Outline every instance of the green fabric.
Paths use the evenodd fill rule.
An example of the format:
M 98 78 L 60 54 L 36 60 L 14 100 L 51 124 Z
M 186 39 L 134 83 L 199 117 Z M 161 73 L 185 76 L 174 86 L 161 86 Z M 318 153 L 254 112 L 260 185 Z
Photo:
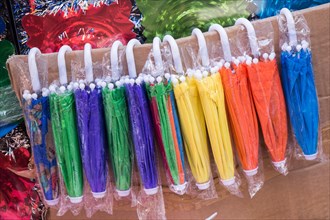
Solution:
M 105 111 L 106 124 L 110 157 L 111 162 L 115 178 L 116 186 L 117 189 L 122 191 L 127 190 L 131 187 L 132 163 L 132 142 L 130 134 L 130 130 L 129 117 L 125 95 L 125 87 L 121 87 L 113 90 L 107 89 L 109 88 L 104 88 L 102 92 Z
M 169 92 L 173 89 L 170 83 L 165 86 L 163 83 L 160 83 L 155 85 L 151 86 L 147 83 L 147 88 L 148 94 L 150 99 L 156 98 L 157 105 L 160 122 L 162 141 L 164 146 L 164 150 L 166 155 L 166 158 L 174 184 L 176 185 L 180 184 L 179 176 L 179 172 L 176 158 L 176 154 L 174 142 L 171 130 L 171 126 L 169 116 L 167 109 L 167 103 Z
M 249 16 L 249 12 L 247 11 L 248 1 L 244 0 L 221 0 L 223 1 L 208 0 L 136 0 L 137 5 L 141 11 L 143 15 L 142 25 L 146 28 L 143 33 L 147 38 L 147 42 L 152 42 L 153 37 L 157 36 L 161 38 L 167 34 L 171 34 L 175 38 L 190 36 L 192 29 L 196 27 L 201 29 L 205 33 L 211 24 L 217 23 L 225 27 L 233 25 L 238 18 L 243 17 L 247 18 Z
M 82 196 L 83 192 L 83 179 L 82 164 L 79 147 L 76 123 L 76 115 L 74 99 L 74 95 L 72 91 L 67 91 L 62 94 L 51 94 L 49 98 L 50 98 L 50 102 L 51 118 L 53 133 L 55 143 L 56 153 L 58 163 L 69 197 L 78 197 Z
M 9 57 L 15 53 L 15 49 L 13 45 L 10 41 L 6 40 L 2 40 L 1 42 L 0 40 L 0 87 L 6 86 L 10 85 L 10 81 L 6 67 L 6 62 Z

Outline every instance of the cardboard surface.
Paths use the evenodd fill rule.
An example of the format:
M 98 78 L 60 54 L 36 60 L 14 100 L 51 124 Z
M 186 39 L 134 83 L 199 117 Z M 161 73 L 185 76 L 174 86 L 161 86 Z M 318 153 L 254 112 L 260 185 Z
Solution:
M 329 209 L 330 205 L 329 198 L 329 162 L 322 163 L 295 161 L 288 176 L 284 177 L 275 172 L 271 166 L 267 153 L 263 151 L 264 161 L 265 184 L 252 200 L 246 194 L 244 200 L 232 196 L 219 185 L 217 177 L 215 181 L 219 199 L 206 201 L 199 200 L 188 196 L 177 196 L 164 187 L 164 193 L 166 212 L 168 219 L 204 219 L 218 211 L 217 219 L 237 219 L 241 218 L 248 219 L 273 218 L 290 219 L 319 219 L 330 218 Z M 323 140 L 323 147 L 327 155 L 329 155 L 330 143 L 330 81 L 329 77 L 330 43 L 330 4 L 320 6 L 300 11 L 294 13 L 304 15 L 311 30 L 311 38 L 315 76 L 320 105 L 320 115 Z M 31 87 L 27 70 L 27 56 L 15 56 L 8 60 L 7 67 L 9 71 L 13 87 L 18 97 L 21 98 L 22 91 Z M 92 219 L 136 219 L 136 209 L 124 204 L 116 204 L 114 208 L 114 214 L 110 216 L 102 213 L 96 213 Z M 151 47 L 150 43 L 134 48 L 138 73 L 142 68 Z M 42 57 L 48 61 L 49 83 L 58 77 L 57 68 L 57 54 L 49 54 Z M 256 21 L 256 25 L 261 25 L 265 22 L 271 22 L 274 27 L 276 52 L 278 54 L 278 33 L 277 18 L 273 17 L 264 20 Z M 177 40 L 179 47 L 190 46 L 197 52 L 197 41 L 193 36 Z M 83 51 L 76 51 L 67 55 L 67 67 L 70 80 L 70 68 L 71 60 L 83 60 Z M 105 57 L 109 58 L 109 49 L 98 49 L 93 51 L 93 62 L 100 61 Z M 206 33 L 205 35 L 208 45 L 220 40 L 216 33 Z M 85 214 L 83 213 L 74 218 L 70 212 L 60 219 L 85 219 Z M 228 27 L 227 30 L 229 37 L 234 37 L 238 31 L 237 27 Z M 50 211 L 50 219 L 59 219 L 54 211 Z

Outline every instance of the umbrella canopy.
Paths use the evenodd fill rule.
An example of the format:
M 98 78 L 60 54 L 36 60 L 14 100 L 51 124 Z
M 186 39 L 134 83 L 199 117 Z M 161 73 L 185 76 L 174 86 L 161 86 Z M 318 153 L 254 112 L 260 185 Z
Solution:
M 231 124 L 233 131 L 233 135 L 239 159 L 243 168 L 247 175 L 257 173 L 258 165 L 258 148 L 259 144 L 258 127 L 258 123 L 252 95 L 249 83 L 248 82 L 246 66 L 242 64 L 232 64 L 234 74 L 232 71 L 228 62 L 219 71 L 222 79 L 227 107 Z
M 133 39 L 128 44 L 126 50 L 126 54 L 130 78 L 125 81 L 125 88 L 129 112 L 130 123 L 135 151 L 135 154 L 138 166 L 139 173 L 141 178 L 145 193 L 149 195 L 156 194 L 158 191 L 158 176 L 156 159 L 154 137 L 151 115 L 145 85 L 140 78 L 134 80 L 136 76 L 135 62 L 134 58 L 133 49 L 134 45 L 138 45 L 141 43 L 135 39 Z
M 291 124 L 295 135 L 295 137 L 304 154 L 306 159 L 315 159 L 318 152 L 317 147 L 318 143 L 319 121 L 319 111 L 317 95 L 314 79 L 313 69 L 311 59 L 311 53 L 306 44 L 305 49 L 298 51 L 293 50 L 287 51 L 283 51 L 281 55 L 281 63 L 282 69 L 281 73 L 282 83 Z
M 160 81 L 162 80 L 160 77 L 159 83 L 154 84 L 154 83 L 147 84 L 146 88 L 147 88 L 149 98 L 151 102 L 151 108 L 156 136 L 157 142 L 161 150 L 162 156 L 166 171 L 171 183 L 177 188 L 181 185 L 185 183 L 184 163 L 182 141 L 180 143 L 178 140 L 177 130 L 180 130 L 180 124 L 175 120 L 175 116 L 176 110 L 171 101 L 170 94 L 172 90 L 172 86 L 171 83 L 164 83 Z M 177 129 L 175 126 L 177 123 Z M 179 138 L 181 135 L 179 133 Z
M 312 63 L 312 57 L 308 41 L 303 40 L 298 44 L 294 18 L 289 10 L 285 8 L 283 8 L 280 13 L 285 15 L 287 22 L 289 42 L 290 47 L 286 43 L 282 45 L 281 64 L 282 68 L 281 75 L 283 88 L 292 127 L 297 141 L 303 152 L 305 159 L 310 160 L 317 158 L 318 150 L 319 124 L 319 108 Z
M 86 76 L 90 84 L 89 87 L 82 83 L 78 86 L 80 87 L 74 91 L 76 111 L 77 113 L 77 124 L 80 150 L 84 171 L 88 182 L 91 188 L 92 193 L 95 198 L 101 198 L 105 196 L 106 192 L 107 174 L 108 174 L 107 170 L 106 142 L 103 105 L 102 94 L 102 88 L 100 85 L 96 86 L 93 82 L 93 75 L 91 53 L 91 45 L 86 43 L 84 52 Z
M 83 196 L 83 175 L 81 158 L 79 149 L 79 145 L 77 129 L 77 121 L 74 96 L 71 85 L 67 88 L 62 85 L 67 85 L 67 78 L 65 60 L 65 51 L 71 51 L 71 48 L 65 45 L 60 50 L 58 54 L 58 62 L 59 76 L 61 87 L 57 88 L 54 84 L 49 87 L 51 93 L 49 96 L 51 119 L 54 139 L 56 152 L 58 163 L 69 198 L 72 203 L 81 203 Z
M 49 122 L 50 118 L 49 100 L 47 95 L 47 90 L 43 90 L 44 92 L 38 96 L 36 92 L 31 95 L 28 91 L 24 91 L 23 98 L 23 103 L 25 116 L 30 136 L 32 151 L 37 173 L 44 196 L 45 200 L 48 205 L 56 205 L 59 200 L 59 183 L 58 170 L 55 152 L 55 148 L 52 139 L 51 127 Z M 34 77 L 39 83 L 39 81 L 35 58 L 36 53 L 41 53 L 37 48 L 32 48 L 29 54 L 29 67 L 31 78 Z M 33 86 L 33 90 L 39 93 L 40 88 L 37 82 L 37 86 L 34 82 Z
M 286 109 L 283 92 L 276 62 L 275 53 L 268 54 L 264 53 L 262 58 L 259 58 L 259 48 L 255 31 L 253 25 L 246 19 L 241 18 L 236 21 L 236 25 L 244 25 L 247 31 L 251 47 L 251 50 L 254 57 L 253 62 L 251 56 L 246 62 L 246 68 L 255 106 L 258 116 L 266 146 L 271 157 L 272 162 L 277 169 L 284 168 L 288 134 L 287 127 L 287 120 Z M 281 172 L 287 173 L 287 168 Z
M 105 111 L 107 133 L 109 142 L 108 144 L 109 148 L 111 162 L 115 180 L 116 188 L 120 196 L 121 195 L 128 195 L 131 186 L 132 170 L 132 160 L 133 154 L 132 143 L 128 109 L 125 93 L 125 87 L 118 87 L 114 89 L 112 84 L 109 84 L 108 87 L 104 88 L 102 92 Z

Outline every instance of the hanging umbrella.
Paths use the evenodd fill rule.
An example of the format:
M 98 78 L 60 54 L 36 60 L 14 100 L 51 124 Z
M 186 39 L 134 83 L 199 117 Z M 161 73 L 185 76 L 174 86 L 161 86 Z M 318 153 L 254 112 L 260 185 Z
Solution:
M 230 135 L 228 126 L 225 105 L 224 94 L 220 74 L 214 74 L 218 72 L 212 67 L 212 73 L 211 77 L 206 70 L 202 74 L 200 70 L 196 72 L 198 90 L 200 99 L 204 114 L 206 125 L 207 125 L 208 133 L 213 154 L 220 176 L 221 182 L 226 186 L 234 184 L 235 180 L 234 174 L 235 174 L 233 154 Z M 206 42 L 202 32 L 199 29 L 195 28 L 191 34 L 196 35 L 200 49 L 200 54 L 202 58 L 202 64 L 205 68 L 210 66 Z
M 80 83 L 79 88 L 75 90 L 74 94 L 75 98 L 75 103 L 77 114 L 77 122 L 80 150 L 84 171 L 92 192 L 94 198 L 103 198 L 106 193 L 107 174 L 106 155 L 106 139 L 104 131 L 105 130 L 103 105 L 102 96 L 102 86 L 93 84 L 93 71 L 91 53 L 91 45 L 87 43 L 84 49 L 84 56 L 86 76 L 87 83 L 91 83 L 87 85 Z
M 52 141 L 51 132 L 48 132 L 51 128 L 49 123 L 50 117 L 49 101 L 48 96 L 48 91 L 44 89 L 41 95 L 37 66 L 35 58 L 36 54 L 41 54 L 40 50 L 36 48 L 32 48 L 29 53 L 28 60 L 33 90 L 35 93 L 31 94 L 27 91 L 24 91 L 23 97 L 23 101 L 25 116 L 29 131 L 33 155 L 37 173 L 46 203 L 51 206 L 57 204 L 59 200 L 59 185 L 58 170 L 54 145 Z
M 64 85 L 67 83 L 65 64 L 65 52 L 72 50 L 67 46 L 63 46 L 59 53 L 58 62 L 61 87 L 57 88 L 53 85 L 49 87 L 51 94 L 49 95 L 51 119 L 54 139 L 56 152 L 58 163 L 69 198 L 72 203 L 80 203 L 83 198 L 83 176 L 79 146 L 77 129 L 76 112 L 75 107 L 74 94 L 69 85 L 66 89 Z
M 150 77 L 149 83 L 146 83 L 146 87 L 150 103 L 156 139 L 161 152 L 167 176 L 175 193 L 183 194 L 186 187 L 186 182 L 185 178 L 183 150 L 182 141 L 178 141 L 178 136 L 181 137 L 180 124 L 175 121 L 176 108 L 172 104 L 170 96 L 170 93 L 173 93 L 172 84 L 169 82 L 164 80 L 163 77 L 159 76 L 156 84 L 154 78 Z M 153 41 L 153 50 L 156 67 L 156 71 L 160 72 L 164 75 L 160 50 L 159 46 L 161 41 L 158 37 L 155 37 Z M 174 126 L 176 122 L 177 127 Z
M 258 58 L 259 56 L 258 46 L 254 29 L 251 23 L 247 19 L 241 18 L 237 20 L 235 25 L 244 25 L 247 30 L 251 46 L 251 50 L 254 57 L 253 62 L 251 56 L 246 62 L 246 66 L 248 74 L 249 83 L 251 87 L 253 98 L 267 149 L 270 154 L 272 162 L 276 168 L 283 174 L 287 174 L 287 169 L 285 164 L 286 160 L 285 158 L 288 134 L 287 127 L 287 120 L 286 109 L 283 92 L 275 58 L 275 53 L 269 54 L 263 54 L 263 59 Z
M 298 45 L 294 22 L 291 12 L 288 9 L 284 8 L 280 12 L 286 16 L 288 26 L 290 43 L 293 47 L 286 45 L 282 46 L 281 63 L 282 68 L 281 75 L 283 88 L 292 127 L 297 141 L 302 150 L 306 160 L 312 160 L 317 157 L 318 151 L 319 112 L 318 102 L 311 57 L 311 53 L 308 42 L 304 40 Z
M 156 194 L 158 191 L 158 177 L 156 163 L 155 147 L 153 137 L 153 129 L 150 114 L 151 116 L 145 86 L 142 82 L 142 79 L 138 78 L 135 81 L 136 73 L 133 49 L 134 45 L 138 45 L 141 43 L 135 39 L 132 39 L 128 44 L 126 50 L 126 54 L 130 79 L 126 79 L 125 87 L 129 112 L 131 128 L 132 133 L 136 159 L 137 161 L 139 173 L 143 184 L 145 193 L 149 195 Z
M 172 78 L 173 87 L 178 109 L 184 142 L 185 149 L 190 167 L 198 188 L 202 190 L 206 189 L 210 187 L 210 162 L 208 150 L 208 145 L 206 129 L 204 117 L 199 97 L 196 81 L 194 78 L 181 76 L 180 81 L 175 77 Z M 163 40 L 170 43 L 173 59 L 175 63 L 176 71 L 182 74 L 183 70 L 180 55 L 176 42 L 170 35 L 166 35 Z
M 105 112 L 106 124 L 110 157 L 116 185 L 116 190 L 120 196 L 128 196 L 130 192 L 132 173 L 132 144 L 128 110 L 125 92 L 125 88 L 121 85 L 120 81 L 116 81 L 116 89 L 112 83 L 103 89 L 102 93 Z M 115 41 L 111 49 L 111 57 L 112 79 L 115 80 L 119 80 L 120 74 L 118 68 L 118 55 L 117 53 L 119 45 L 123 46 L 120 41 Z

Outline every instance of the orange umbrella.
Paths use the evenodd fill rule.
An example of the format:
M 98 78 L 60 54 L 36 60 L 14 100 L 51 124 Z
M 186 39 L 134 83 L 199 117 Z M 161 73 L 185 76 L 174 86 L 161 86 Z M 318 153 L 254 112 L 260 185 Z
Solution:
M 285 161 L 285 157 L 288 133 L 287 128 L 287 119 L 285 102 L 282 88 L 278 70 L 275 57 L 275 53 L 268 54 L 264 53 L 262 58 L 258 58 L 259 54 L 258 50 L 259 50 L 254 29 L 251 23 L 247 20 L 242 18 L 237 20 L 236 25 L 240 24 L 244 25 L 247 30 L 251 46 L 251 50 L 254 57 L 253 62 L 250 56 L 246 62 L 246 67 L 253 97 L 266 146 L 268 150 L 275 168 L 280 172 L 286 174 L 287 172 Z
M 228 62 L 226 62 L 224 67 L 219 70 L 222 80 L 224 88 L 227 107 L 228 108 L 229 116 L 233 132 L 234 139 L 240 161 L 244 170 L 247 175 L 251 176 L 257 173 L 258 165 L 258 148 L 259 144 L 258 129 L 258 124 L 251 91 L 247 76 L 247 70 L 245 64 L 232 64 L 233 72 L 232 71 Z

